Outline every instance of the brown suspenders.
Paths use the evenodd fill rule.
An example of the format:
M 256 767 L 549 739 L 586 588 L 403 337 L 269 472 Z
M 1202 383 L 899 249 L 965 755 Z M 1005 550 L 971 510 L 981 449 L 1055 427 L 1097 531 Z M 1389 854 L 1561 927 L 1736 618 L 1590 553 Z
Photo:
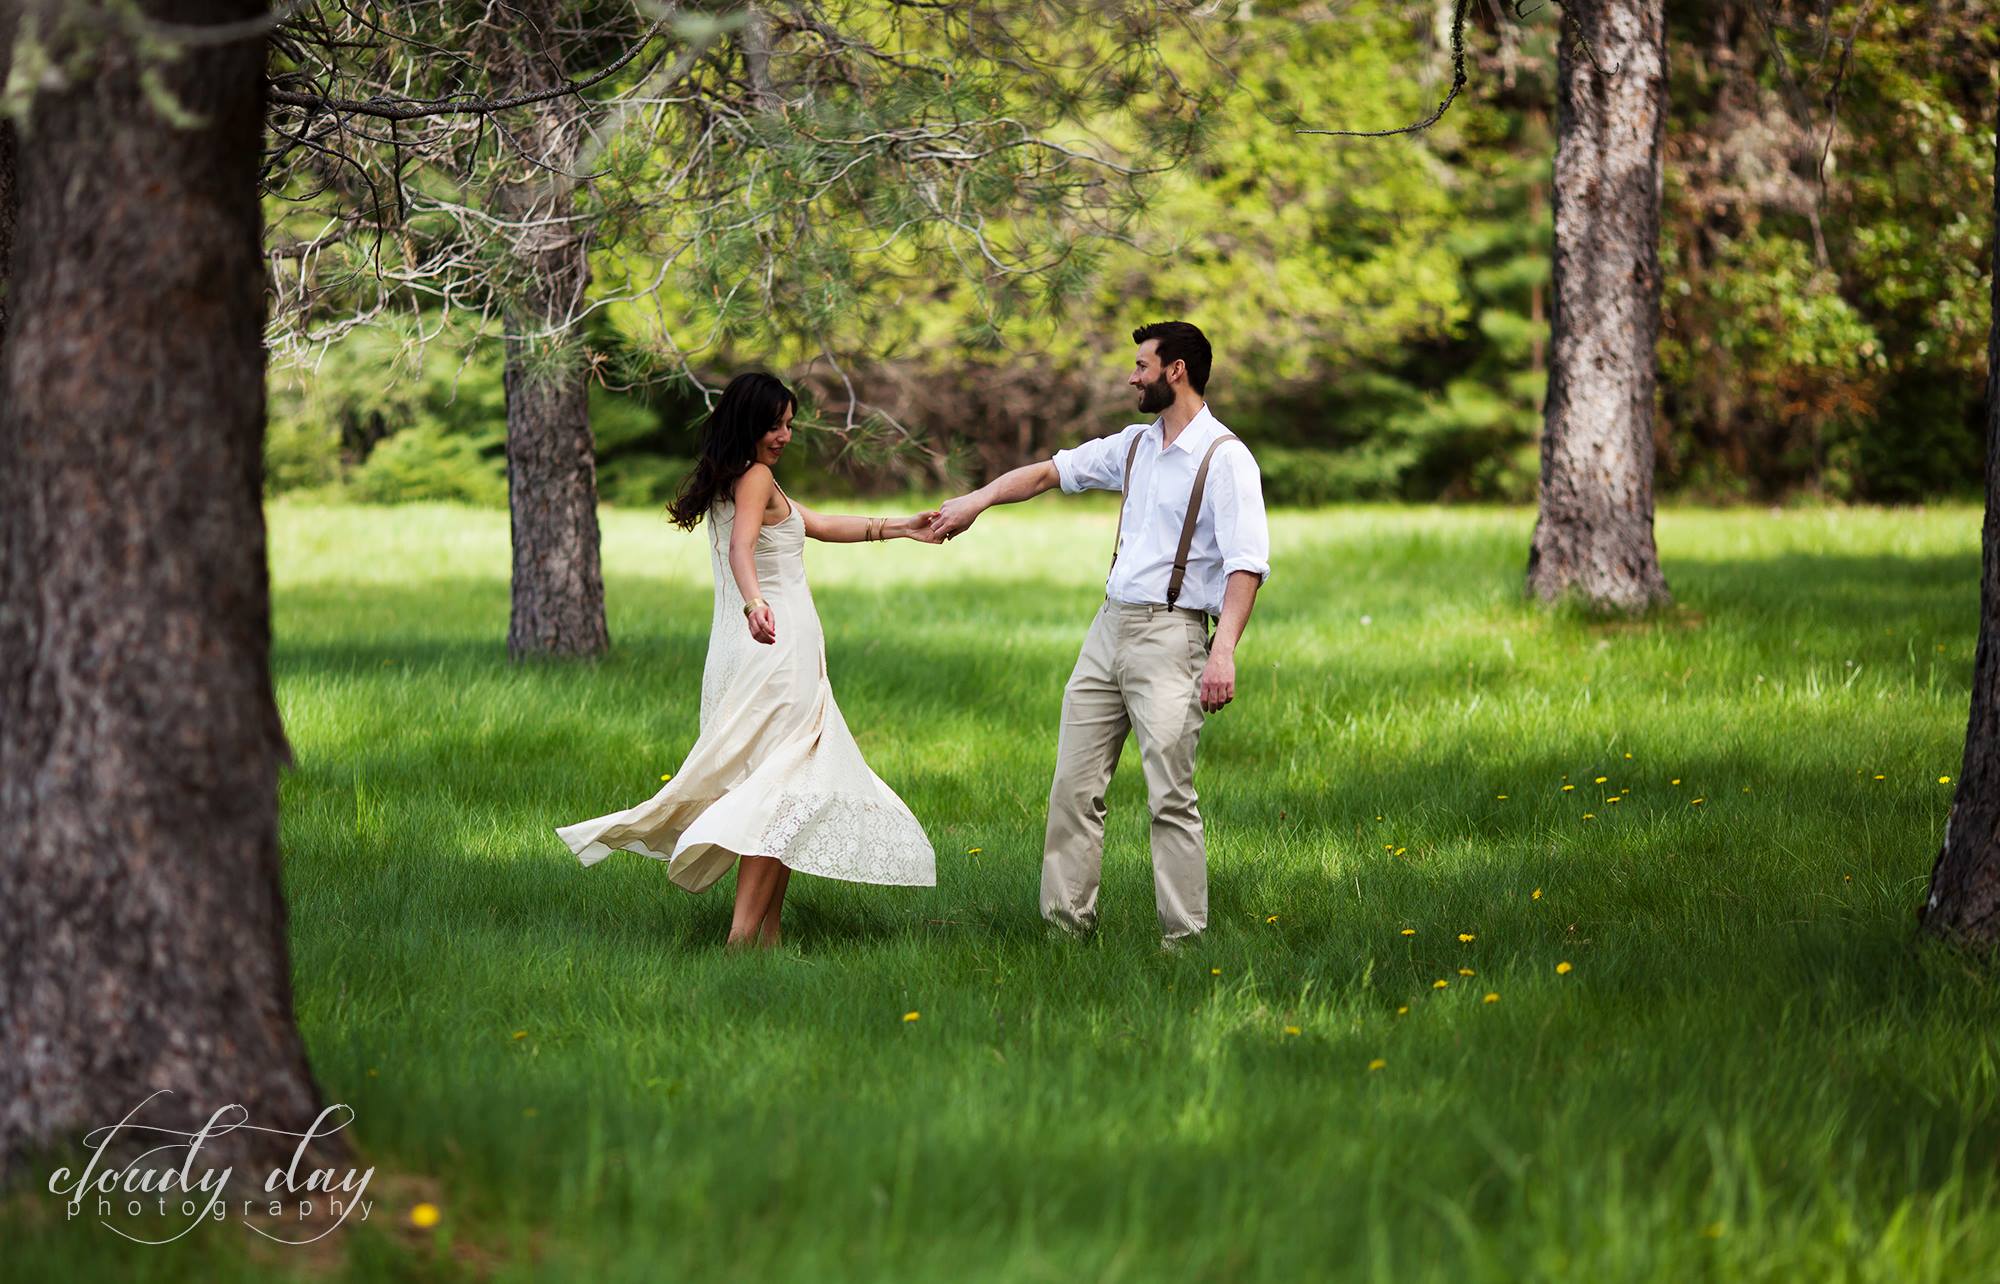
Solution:
M 1174 607 L 1183 583 L 1205 487 L 1205 482 L 1214 453 L 1224 443 L 1241 440 L 1230 434 L 1223 434 L 1214 440 L 1205 453 L 1194 478 L 1166 597 L 1167 606 Z M 1135 435 L 1126 457 L 1123 491 L 1130 487 L 1133 465 L 1144 432 Z M 1115 569 L 1119 543 L 1122 539 L 1122 522 L 1126 495 L 1121 497 L 1121 508 L 1111 565 Z
M 1135 435 L 1125 461 L 1125 469 L 1121 483 L 1121 505 L 1117 530 L 1114 537 L 1114 549 L 1110 566 L 1114 569 L 1119 549 L 1122 543 L 1122 523 L 1125 504 L 1132 474 L 1132 469 L 1139 446 L 1144 436 L 1142 432 Z

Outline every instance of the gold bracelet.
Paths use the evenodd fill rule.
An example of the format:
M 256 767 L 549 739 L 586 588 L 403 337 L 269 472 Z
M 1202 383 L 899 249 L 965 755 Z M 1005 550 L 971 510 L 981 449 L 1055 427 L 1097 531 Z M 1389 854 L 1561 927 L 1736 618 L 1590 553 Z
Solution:
M 765 599 L 758 597 L 745 603 L 743 610 L 746 617 L 761 607 L 768 608 L 768 603 Z

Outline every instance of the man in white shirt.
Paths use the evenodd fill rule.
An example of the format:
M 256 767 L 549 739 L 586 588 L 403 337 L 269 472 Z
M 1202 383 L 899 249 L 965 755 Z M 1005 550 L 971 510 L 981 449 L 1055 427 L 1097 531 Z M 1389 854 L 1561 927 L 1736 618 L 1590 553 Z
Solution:
M 1056 769 L 1050 799 L 1040 900 L 1042 915 L 1072 932 L 1088 931 L 1096 924 L 1106 792 L 1128 731 L 1136 731 L 1148 793 L 1158 915 L 1167 949 L 1200 935 L 1208 922 L 1204 833 L 1193 786 L 1196 745 L 1205 715 L 1228 705 L 1235 695 L 1235 651 L 1269 567 L 1267 530 L 1258 469 L 1248 449 L 1210 413 L 1203 395 L 1213 356 L 1199 328 L 1179 321 L 1150 324 L 1133 331 L 1138 354 L 1129 384 L 1139 392 L 1139 411 L 1160 416 L 1007 473 L 981 489 L 943 504 L 932 528 L 946 539 L 964 531 L 986 507 L 1030 498 L 1052 488 L 1119 490 L 1124 496 L 1106 599 L 1090 628 L 1065 692 Z

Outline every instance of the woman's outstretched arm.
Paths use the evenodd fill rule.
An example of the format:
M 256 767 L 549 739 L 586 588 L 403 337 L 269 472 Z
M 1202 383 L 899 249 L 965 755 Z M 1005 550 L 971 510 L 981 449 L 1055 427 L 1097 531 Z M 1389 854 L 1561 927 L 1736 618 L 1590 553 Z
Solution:
M 910 538 L 928 543 L 940 542 L 931 532 L 932 511 L 906 517 L 875 517 L 821 514 L 798 504 L 807 536 L 823 542 L 840 543 L 863 542 L 878 539 Z

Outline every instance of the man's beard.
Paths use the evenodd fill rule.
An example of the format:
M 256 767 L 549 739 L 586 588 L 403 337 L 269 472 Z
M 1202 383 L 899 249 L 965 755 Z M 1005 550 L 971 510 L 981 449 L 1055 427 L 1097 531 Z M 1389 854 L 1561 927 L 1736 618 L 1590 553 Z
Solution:
M 1138 408 L 1142 413 L 1160 413 L 1173 404 L 1174 395 L 1167 381 L 1162 378 L 1141 386 Z

